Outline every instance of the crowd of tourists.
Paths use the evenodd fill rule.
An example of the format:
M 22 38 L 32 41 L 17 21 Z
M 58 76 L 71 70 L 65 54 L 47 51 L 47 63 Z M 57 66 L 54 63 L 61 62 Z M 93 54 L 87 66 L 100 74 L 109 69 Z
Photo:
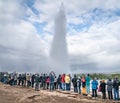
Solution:
M 35 88 L 35 91 L 37 91 L 41 89 L 46 90 L 54 91 L 55 90 L 69 91 L 74 90 L 74 92 L 85 95 L 89 95 L 92 94 L 92 98 L 97 100 L 98 94 L 102 94 L 102 99 L 104 100 L 108 98 L 108 99 L 112 100 L 119 101 L 119 90 L 120 82 L 118 77 L 117 76 L 113 79 L 109 78 L 108 80 L 98 80 L 95 76 L 94 78 L 90 78 L 90 76 L 88 73 L 86 76 L 82 76 L 82 77 L 74 75 L 73 77 L 69 74 L 63 74 L 56 76 L 54 72 L 52 72 L 48 74 L 38 74 L 22 73 L 23 74 L 14 73 L 0 72 L 0 81 L 4 83 L 5 84 L 10 84 L 12 86 L 16 86 L 14 85 L 29 87 Z

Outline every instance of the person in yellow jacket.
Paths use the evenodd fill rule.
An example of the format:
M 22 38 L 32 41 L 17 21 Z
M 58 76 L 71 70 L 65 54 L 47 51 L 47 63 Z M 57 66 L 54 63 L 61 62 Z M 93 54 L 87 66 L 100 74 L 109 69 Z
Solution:
M 66 87 L 66 91 L 70 91 L 70 85 L 71 79 L 70 81 L 70 77 L 67 73 L 67 75 L 65 75 L 65 81 Z
M 31 86 L 30 85 L 30 75 L 28 74 L 26 75 L 27 87 Z

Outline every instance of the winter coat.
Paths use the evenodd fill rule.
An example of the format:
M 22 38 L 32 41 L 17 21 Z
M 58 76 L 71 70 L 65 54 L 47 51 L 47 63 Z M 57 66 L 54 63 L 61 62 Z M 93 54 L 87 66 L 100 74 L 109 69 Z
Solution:
M 42 82 L 45 83 L 47 79 L 48 78 L 44 75 L 42 78 Z
M 61 82 L 61 77 L 60 75 L 57 79 L 57 83 L 60 84 Z
M 54 76 L 52 75 L 49 76 L 50 80 L 50 83 L 54 83 Z
M 65 77 L 64 73 L 61 77 L 61 82 L 64 83 L 65 83 Z
M 82 87 L 85 87 L 86 85 L 86 81 L 83 77 L 81 80 L 82 82 Z
M 86 85 L 90 85 L 90 80 L 91 80 L 89 76 L 87 76 L 86 79 Z
M 77 80 L 77 87 L 80 87 L 81 85 L 81 79 L 79 77 Z
M 77 87 L 77 78 L 75 76 L 72 80 L 73 86 L 76 87 Z
M 30 75 L 26 75 L 26 80 L 29 81 L 30 81 Z
M 32 77 L 32 81 L 34 81 L 35 77 L 35 75 L 32 75 L 31 79 Z
M 97 80 L 93 80 L 92 83 L 92 89 L 98 89 L 98 81 Z
M 46 83 L 49 83 L 50 82 L 50 78 L 48 77 L 46 81 Z
M 106 83 L 101 83 L 100 86 L 102 92 L 105 93 L 106 91 Z
M 67 74 L 65 77 L 65 83 L 70 83 L 70 78 Z
M 35 82 L 38 83 L 39 83 L 39 76 L 37 74 L 35 77 Z
M 118 79 L 115 79 L 113 83 L 113 88 L 117 90 L 119 90 L 120 82 Z
M 109 80 L 107 82 L 107 91 L 112 91 L 113 86 L 113 82 Z

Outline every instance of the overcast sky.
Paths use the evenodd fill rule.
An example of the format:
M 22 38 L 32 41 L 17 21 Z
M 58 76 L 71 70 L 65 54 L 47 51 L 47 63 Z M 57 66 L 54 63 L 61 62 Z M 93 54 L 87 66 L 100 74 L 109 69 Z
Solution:
M 70 61 L 70 65 L 74 68 L 70 69 L 75 72 L 115 72 L 120 71 L 120 0 L 0 0 L 0 70 L 5 71 L 21 71 L 19 72 L 25 71 L 46 72 L 49 67 L 48 59 L 49 51 L 54 33 L 54 19 L 56 14 L 59 10 L 61 2 L 63 1 L 65 8 L 67 20 L 67 36 L 66 36 L 68 47 Z

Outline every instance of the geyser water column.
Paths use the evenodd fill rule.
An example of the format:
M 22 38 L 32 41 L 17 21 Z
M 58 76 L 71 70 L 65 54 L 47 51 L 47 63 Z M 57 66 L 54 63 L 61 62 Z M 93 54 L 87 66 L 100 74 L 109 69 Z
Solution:
M 51 47 L 50 54 L 51 61 L 52 65 L 52 70 L 53 68 L 56 72 L 63 73 L 68 72 L 69 68 L 68 57 L 68 52 L 66 40 L 66 18 L 65 11 L 63 3 L 62 3 L 59 11 L 57 15 L 56 16 L 54 26 L 54 35 Z

